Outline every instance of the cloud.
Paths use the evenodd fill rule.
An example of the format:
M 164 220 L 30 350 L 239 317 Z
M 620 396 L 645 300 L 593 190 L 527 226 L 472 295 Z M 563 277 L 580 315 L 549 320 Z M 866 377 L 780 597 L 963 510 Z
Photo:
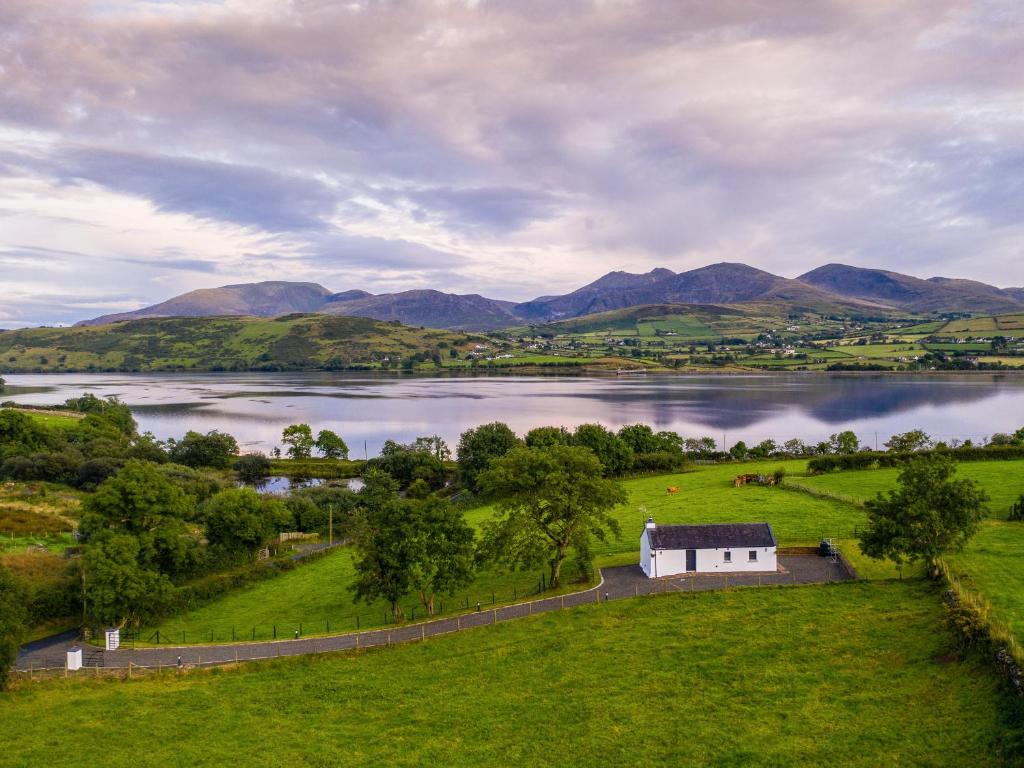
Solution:
M 10 0 L 0 10 L 0 212 L 0 252 L 28 246 L 90 253 L 84 278 L 50 268 L 52 280 L 116 283 L 126 294 L 157 302 L 173 290 L 260 278 L 318 279 L 332 288 L 396 289 L 421 287 L 484 292 L 516 300 L 575 288 L 611 269 L 683 268 L 729 259 L 794 276 L 825 260 L 1024 284 L 1022 195 L 1024 7 L 1012 0 L 825 0 L 821 3 L 669 0 L 632 3 L 411 0 L 405 3 L 120 2 L 92 5 L 61 0 Z
M 315 229 L 322 229 L 335 204 L 335 197 L 321 182 L 286 175 L 261 168 L 177 157 L 151 156 L 93 148 L 64 150 L 54 161 L 54 169 L 67 180 L 88 180 L 119 192 L 136 195 L 150 200 L 159 210 L 180 212 L 215 220 L 227 221 L 275 232 Z

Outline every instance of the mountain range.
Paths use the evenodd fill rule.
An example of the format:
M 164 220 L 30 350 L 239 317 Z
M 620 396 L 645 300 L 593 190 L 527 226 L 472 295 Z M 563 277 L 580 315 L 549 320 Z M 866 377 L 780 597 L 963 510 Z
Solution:
M 1000 288 L 972 280 L 937 277 L 923 279 L 888 271 L 835 264 L 823 265 L 792 280 L 740 263 L 721 263 L 679 273 L 662 267 L 643 274 L 614 271 L 568 294 L 540 297 L 520 304 L 472 294 L 458 295 L 427 289 L 381 294 L 352 289 L 336 294 L 316 283 L 273 281 L 195 290 L 143 309 L 85 320 L 78 325 L 94 325 L 141 318 L 243 315 L 270 317 L 294 313 L 320 313 L 339 316 L 358 316 L 419 326 L 467 330 L 490 330 L 528 324 L 541 324 L 615 309 L 656 304 L 718 304 L 773 303 L 787 306 L 791 310 L 847 315 L 908 313 L 923 314 L 946 312 L 993 313 L 1024 311 L 1024 288 Z

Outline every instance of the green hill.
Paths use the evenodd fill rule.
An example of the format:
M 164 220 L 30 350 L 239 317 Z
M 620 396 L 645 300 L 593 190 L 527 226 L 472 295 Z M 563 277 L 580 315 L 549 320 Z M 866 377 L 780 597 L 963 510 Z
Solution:
M 458 332 L 408 327 L 398 323 L 354 317 L 334 317 L 317 314 L 294 314 L 272 319 L 248 317 L 186 317 L 142 319 L 102 325 L 67 328 L 33 328 L 0 333 L 0 372 L 121 371 L 346 369 L 398 367 L 407 359 L 428 360 L 437 353 L 447 361 L 453 348 L 462 355 L 484 339 Z

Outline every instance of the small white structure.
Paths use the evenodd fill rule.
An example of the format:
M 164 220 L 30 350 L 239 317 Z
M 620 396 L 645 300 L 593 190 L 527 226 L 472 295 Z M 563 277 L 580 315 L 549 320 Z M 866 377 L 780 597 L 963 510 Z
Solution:
M 105 631 L 105 649 L 109 651 L 116 650 L 119 648 L 120 642 L 120 630 L 117 628 L 110 628 Z
M 691 573 L 744 572 L 772 572 L 777 570 L 777 543 L 769 523 L 710 524 L 702 525 L 657 525 L 650 517 L 640 538 L 640 567 L 649 578 Z
M 66 667 L 68 671 L 76 671 L 81 669 L 83 665 L 83 656 L 81 647 L 76 646 L 68 649 L 66 653 Z

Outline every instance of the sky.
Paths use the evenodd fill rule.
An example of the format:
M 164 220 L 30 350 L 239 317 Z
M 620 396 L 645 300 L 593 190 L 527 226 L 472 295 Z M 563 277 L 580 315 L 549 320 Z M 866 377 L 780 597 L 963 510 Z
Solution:
M 273 279 L 319 282 L 332 290 L 396 291 L 422 287 L 515 300 L 570 291 L 612 270 L 689 269 L 721 261 L 742 262 L 790 277 L 831 261 L 903 272 L 978 279 L 1002 286 L 1024 285 L 1024 8 L 1018 0 L 689 1 L 337 2 L 306 0 L 148 1 L 4 0 L 0 3 L 0 328 L 54 324 L 138 308 L 196 288 Z

